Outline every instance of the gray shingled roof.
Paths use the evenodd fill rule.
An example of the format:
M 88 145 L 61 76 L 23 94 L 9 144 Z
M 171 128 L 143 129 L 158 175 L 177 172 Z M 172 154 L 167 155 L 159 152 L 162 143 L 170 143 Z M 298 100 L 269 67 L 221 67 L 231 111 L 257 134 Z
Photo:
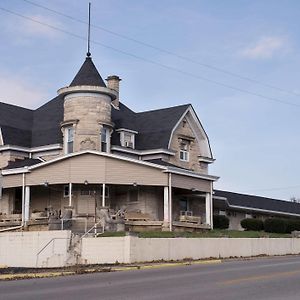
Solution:
M 83 64 L 71 83 L 69 87 L 84 85 L 95 86 L 106 87 L 105 83 L 102 78 L 95 66 L 91 58 L 87 56 Z
M 258 196 L 242 194 L 231 192 L 219 190 L 214 190 L 214 196 L 222 197 L 226 198 L 230 209 L 231 206 L 237 206 L 249 209 L 253 208 L 253 210 L 258 209 L 269 211 L 274 211 L 286 213 L 296 214 L 300 214 L 300 204 L 288 201 L 281 200 L 269 198 Z M 215 204 L 215 199 L 214 202 Z
M 186 104 L 178 106 L 155 110 L 137 113 L 135 113 L 129 109 L 124 105 L 120 106 L 120 111 L 113 110 L 112 115 L 112 121 L 116 124 L 116 128 L 124 128 L 134 130 L 138 132 L 136 139 L 136 149 L 141 150 L 160 148 L 167 149 L 172 130 L 178 121 L 190 105 L 191 104 Z M 113 142 L 118 145 L 120 144 L 118 135 L 116 132 L 113 137 Z

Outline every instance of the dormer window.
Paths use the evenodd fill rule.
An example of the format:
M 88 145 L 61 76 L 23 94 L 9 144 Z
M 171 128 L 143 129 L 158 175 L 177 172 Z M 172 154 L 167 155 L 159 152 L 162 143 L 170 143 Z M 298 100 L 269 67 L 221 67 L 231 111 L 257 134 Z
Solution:
M 1 128 L 0 126 L 0 146 L 3 146 L 4 144 L 4 142 Z
M 124 145 L 122 146 L 129 148 L 134 148 L 134 135 L 131 133 L 124 132 Z
M 73 126 L 69 126 L 71 127 L 67 127 L 65 128 L 66 138 L 66 146 L 65 144 L 66 148 L 65 148 L 66 150 L 66 154 L 71 153 L 75 152 L 74 151 L 74 130 Z
M 135 149 L 135 136 L 138 132 L 131 130 L 121 128 L 123 129 L 119 129 L 116 131 L 120 132 L 120 143 L 122 147 L 131 148 L 131 149 Z
M 104 152 L 109 152 L 110 150 L 110 132 L 108 128 L 104 126 L 101 129 L 101 151 Z
M 180 160 L 183 161 L 188 162 L 189 160 L 189 142 L 187 141 L 182 141 L 180 145 Z

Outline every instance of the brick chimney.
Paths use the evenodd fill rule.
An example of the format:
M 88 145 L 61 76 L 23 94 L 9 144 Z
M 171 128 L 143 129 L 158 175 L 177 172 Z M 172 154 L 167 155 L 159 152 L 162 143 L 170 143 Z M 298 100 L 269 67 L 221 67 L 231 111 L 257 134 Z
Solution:
M 115 75 L 110 75 L 112 76 L 108 76 L 106 80 L 107 82 L 107 87 L 117 92 L 117 97 L 116 99 L 112 101 L 113 105 L 118 108 L 119 106 L 119 87 L 121 79 L 121 78 Z

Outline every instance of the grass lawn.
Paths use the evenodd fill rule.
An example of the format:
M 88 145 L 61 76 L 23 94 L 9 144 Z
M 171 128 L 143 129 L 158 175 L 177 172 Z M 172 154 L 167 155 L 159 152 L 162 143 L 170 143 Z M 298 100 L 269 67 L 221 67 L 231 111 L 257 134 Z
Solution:
M 137 233 L 137 236 L 141 238 L 174 238 L 178 237 L 195 238 L 217 238 L 221 237 L 236 238 L 288 238 L 292 235 L 288 234 L 268 233 L 263 231 L 246 231 L 228 230 L 224 230 L 216 229 L 214 230 L 209 230 L 201 232 L 154 232 L 143 232 Z M 97 236 L 99 237 L 121 237 L 127 234 L 124 232 L 106 232 L 103 234 Z

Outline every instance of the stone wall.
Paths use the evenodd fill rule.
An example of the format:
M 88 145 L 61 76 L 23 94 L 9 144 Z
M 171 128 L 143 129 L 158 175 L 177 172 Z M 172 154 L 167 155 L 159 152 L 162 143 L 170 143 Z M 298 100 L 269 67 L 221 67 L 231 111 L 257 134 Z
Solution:
M 200 146 L 192 130 L 190 125 L 185 118 L 178 126 L 173 135 L 170 146 L 171 150 L 176 152 L 175 156 L 170 156 L 169 162 L 176 165 L 180 167 L 190 169 L 199 172 L 207 174 L 208 170 L 206 163 L 199 163 L 199 158 L 197 157 L 201 154 L 200 151 Z M 186 137 L 190 139 L 189 152 L 189 161 L 187 162 L 180 160 L 180 152 L 181 138 Z
M 65 97 L 64 108 L 64 122 L 74 121 L 73 125 L 75 130 L 74 135 L 74 152 L 82 150 L 100 150 L 100 124 L 111 124 L 111 98 L 107 95 L 87 93 L 79 93 L 77 94 L 71 94 Z

